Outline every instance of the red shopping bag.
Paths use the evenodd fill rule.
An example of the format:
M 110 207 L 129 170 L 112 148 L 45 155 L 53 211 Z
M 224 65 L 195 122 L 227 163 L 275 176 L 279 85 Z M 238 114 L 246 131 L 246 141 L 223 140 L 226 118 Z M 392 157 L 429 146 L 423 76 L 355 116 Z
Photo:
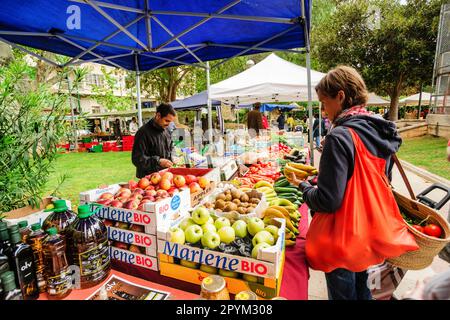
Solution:
M 381 264 L 386 258 L 399 256 L 405 252 L 415 250 L 419 248 L 412 234 L 410 234 L 402 217 L 391 190 L 385 172 L 385 160 L 374 156 L 367 150 L 357 134 L 349 128 L 355 146 L 354 169 L 353 175 L 348 182 L 340 209 L 334 213 L 316 213 L 313 218 L 307 234 L 306 249 L 307 260 L 313 269 L 330 272 L 338 268 L 343 268 L 355 272 L 360 272 L 366 270 L 371 266 Z

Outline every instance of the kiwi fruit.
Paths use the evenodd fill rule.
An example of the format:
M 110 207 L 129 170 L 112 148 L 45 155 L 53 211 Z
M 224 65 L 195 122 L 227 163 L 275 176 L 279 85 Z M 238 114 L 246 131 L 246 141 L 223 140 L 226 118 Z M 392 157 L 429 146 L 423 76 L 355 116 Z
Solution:
M 209 209 L 213 208 L 213 204 L 208 202 L 208 204 L 207 202 L 204 206 Z
M 234 200 L 235 199 L 240 199 L 240 198 L 242 194 L 242 192 L 236 189 L 233 189 L 231 192 L 231 194 Z
M 232 211 L 232 208 L 229 203 L 228 204 L 227 203 L 223 209 L 224 212 L 228 212 Z
M 241 202 L 239 199 L 236 199 L 232 200 L 232 202 L 239 206 Z
M 239 214 L 246 214 L 247 212 L 246 213 L 246 208 L 241 207 L 240 206 L 237 210 Z
M 215 209 L 223 209 L 225 207 L 225 203 L 224 200 L 220 199 L 218 200 L 216 200 L 215 205 Z
M 245 208 L 248 207 L 249 203 L 247 202 L 242 202 L 242 200 L 240 206 Z
M 240 198 L 241 202 L 242 202 L 244 203 L 249 201 L 249 196 L 247 194 L 243 193 Z
M 227 194 L 225 198 L 226 201 L 230 201 L 233 200 L 232 195 L 231 194 Z
M 254 204 L 258 204 L 260 201 L 260 199 L 258 198 L 251 198 L 250 201 L 250 203 Z
M 225 200 L 226 199 L 226 195 L 223 193 L 219 193 L 221 194 L 217 195 L 216 200 L 220 200 L 218 199 L 222 200 Z

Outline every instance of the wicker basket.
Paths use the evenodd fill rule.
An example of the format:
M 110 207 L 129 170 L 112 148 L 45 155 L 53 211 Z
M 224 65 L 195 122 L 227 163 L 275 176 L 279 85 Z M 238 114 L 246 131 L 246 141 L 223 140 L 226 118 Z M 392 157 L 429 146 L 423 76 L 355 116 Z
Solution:
M 416 270 L 423 269 L 431 265 L 434 258 L 450 241 L 450 225 L 438 212 L 414 200 L 412 200 L 402 195 L 395 191 L 393 191 L 397 203 L 401 211 L 405 212 L 409 215 L 416 217 L 422 220 L 428 217 L 429 222 L 439 225 L 442 229 L 444 233 L 444 238 L 437 238 L 428 236 L 418 231 L 407 224 L 408 229 L 414 236 L 417 243 L 420 248 L 418 250 L 408 252 L 398 257 L 387 259 L 387 261 L 394 265 L 403 269 L 412 270 Z

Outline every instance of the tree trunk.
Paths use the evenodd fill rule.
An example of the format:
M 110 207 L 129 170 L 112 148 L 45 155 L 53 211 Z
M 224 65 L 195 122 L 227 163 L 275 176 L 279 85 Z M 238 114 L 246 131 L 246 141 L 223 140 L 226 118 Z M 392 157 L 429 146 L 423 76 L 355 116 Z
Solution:
M 404 75 L 402 72 L 396 84 L 392 90 L 390 94 L 390 99 L 389 120 L 393 121 L 397 121 L 398 119 L 398 106 L 399 98 L 401 93 Z

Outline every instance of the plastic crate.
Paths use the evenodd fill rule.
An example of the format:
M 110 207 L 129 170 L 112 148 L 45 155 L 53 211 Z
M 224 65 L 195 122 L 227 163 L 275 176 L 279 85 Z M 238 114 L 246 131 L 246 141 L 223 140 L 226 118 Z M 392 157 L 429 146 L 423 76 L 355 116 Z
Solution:
M 103 152 L 103 147 L 100 143 L 99 145 L 96 145 L 92 147 L 92 151 L 95 152 Z

